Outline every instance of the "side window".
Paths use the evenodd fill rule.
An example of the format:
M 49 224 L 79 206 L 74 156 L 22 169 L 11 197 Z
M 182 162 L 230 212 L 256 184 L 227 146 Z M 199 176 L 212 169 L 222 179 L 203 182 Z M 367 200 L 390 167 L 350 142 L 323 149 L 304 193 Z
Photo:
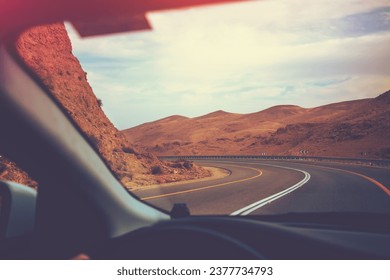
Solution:
M 0 180 L 9 181 L 11 181 L 24 185 L 34 188 L 38 188 L 38 183 L 28 174 L 16 165 L 15 163 L 0 155 Z

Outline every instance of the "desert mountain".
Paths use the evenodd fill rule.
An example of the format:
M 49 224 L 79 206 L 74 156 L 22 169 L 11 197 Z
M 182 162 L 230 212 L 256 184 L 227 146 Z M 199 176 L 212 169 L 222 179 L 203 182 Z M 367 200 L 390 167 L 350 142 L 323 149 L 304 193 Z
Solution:
M 190 118 L 179 116 L 173 116 L 127 129 L 123 131 L 129 141 L 137 147 L 145 147 L 149 151 L 161 155 L 208 155 L 239 154 L 296 155 L 304 153 L 308 155 L 383 158 L 390 158 L 390 90 L 375 98 L 341 102 L 313 108 L 304 108 L 293 105 L 287 105 L 275 106 L 259 112 L 248 114 L 235 114 L 222 111 L 214 112 L 200 117 Z
M 31 29 L 20 36 L 16 46 L 18 54 L 28 67 L 35 72 L 49 91 L 82 130 L 89 141 L 100 153 L 107 165 L 124 185 L 129 187 L 204 177 L 209 175 L 208 171 L 188 163 L 169 163 L 160 161 L 152 154 L 135 150 L 120 131 L 118 131 L 106 116 L 101 107 L 101 102 L 94 94 L 87 80 L 87 75 L 82 68 L 77 58 L 73 55 L 71 42 L 63 24 L 55 24 L 47 26 L 43 26 Z M 0 156 L 0 179 L 13 181 L 32 186 L 38 185 L 14 163 Z

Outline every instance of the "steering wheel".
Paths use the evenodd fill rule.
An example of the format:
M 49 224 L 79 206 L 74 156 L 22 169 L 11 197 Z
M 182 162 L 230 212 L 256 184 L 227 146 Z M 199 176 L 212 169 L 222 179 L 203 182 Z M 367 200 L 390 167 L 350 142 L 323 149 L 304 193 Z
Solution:
M 146 260 L 151 259 L 172 259 L 197 259 L 201 260 L 208 259 L 264 259 L 264 256 L 243 242 L 232 237 L 217 231 L 192 225 L 164 224 L 141 229 L 110 241 L 100 250 L 91 255 L 93 259 L 142 259 Z

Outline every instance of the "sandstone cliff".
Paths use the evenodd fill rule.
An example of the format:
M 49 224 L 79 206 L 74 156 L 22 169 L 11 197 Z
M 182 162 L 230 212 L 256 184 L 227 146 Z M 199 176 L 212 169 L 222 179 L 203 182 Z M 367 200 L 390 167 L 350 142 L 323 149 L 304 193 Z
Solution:
M 137 152 L 126 139 L 121 132 L 117 130 L 104 113 L 101 107 L 101 101 L 96 98 L 91 87 L 88 82 L 87 77 L 78 60 L 72 53 L 72 46 L 65 28 L 63 24 L 54 24 L 49 26 L 37 27 L 28 31 L 21 35 L 17 42 L 17 50 L 22 59 L 38 76 L 49 90 L 83 131 L 90 142 L 99 152 L 111 170 L 125 186 L 129 187 L 204 177 L 209 175 L 208 171 L 196 166 L 189 168 L 179 168 L 174 164 L 160 161 L 153 154 Z M 24 184 L 31 185 L 32 180 L 14 164 L 4 159 L 0 163 L 0 178 L 15 181 Z

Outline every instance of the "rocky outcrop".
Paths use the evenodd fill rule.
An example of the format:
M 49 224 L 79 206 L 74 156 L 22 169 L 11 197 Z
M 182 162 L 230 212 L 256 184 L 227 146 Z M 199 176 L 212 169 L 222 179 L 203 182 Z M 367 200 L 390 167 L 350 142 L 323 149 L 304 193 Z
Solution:
M 18 167 L 17 168 L 16 164 L 7 159 L 3 156 L 0 156 L 0 178 L 1 180 L 17 182 L 18 183 L 29 186 L 35 188 L 38 186 L 37 182 L 31 178 L 28 174 Z
M 53 24 L 53 25 L 37 27 L 30 30 L 21 35 L 17 42 L 17 50 L 21 58 L 27 65 L 39 78 L 58 102 L 81 129 L 88 140 L 99 152 L 107 164 L 120 181 L 127 187 L 139 186 L 169 181 L 174 171 L 168 163 L 160 161 L 153 155 L 149 153 L 136 151 L 121 132 L 117 130 L 102 110 L 102 101 L 97 98 L 88 82 L 88 76 L 72 52 L 72 46 L 66 30 L 63 24 Z M 0 176 L 2 178 L 30 185 L 31 181 L 27 175 L 17 168 L 15 164 L 11 163 L 2 166 L 8 177 Z M 192 179 L 209 175 L 208 171 L 197 167 L 175 173 L 175 181 L 183 179 Z M 157 174 L 153 174 L 153 170 L 158 167 L 162 171 Z

